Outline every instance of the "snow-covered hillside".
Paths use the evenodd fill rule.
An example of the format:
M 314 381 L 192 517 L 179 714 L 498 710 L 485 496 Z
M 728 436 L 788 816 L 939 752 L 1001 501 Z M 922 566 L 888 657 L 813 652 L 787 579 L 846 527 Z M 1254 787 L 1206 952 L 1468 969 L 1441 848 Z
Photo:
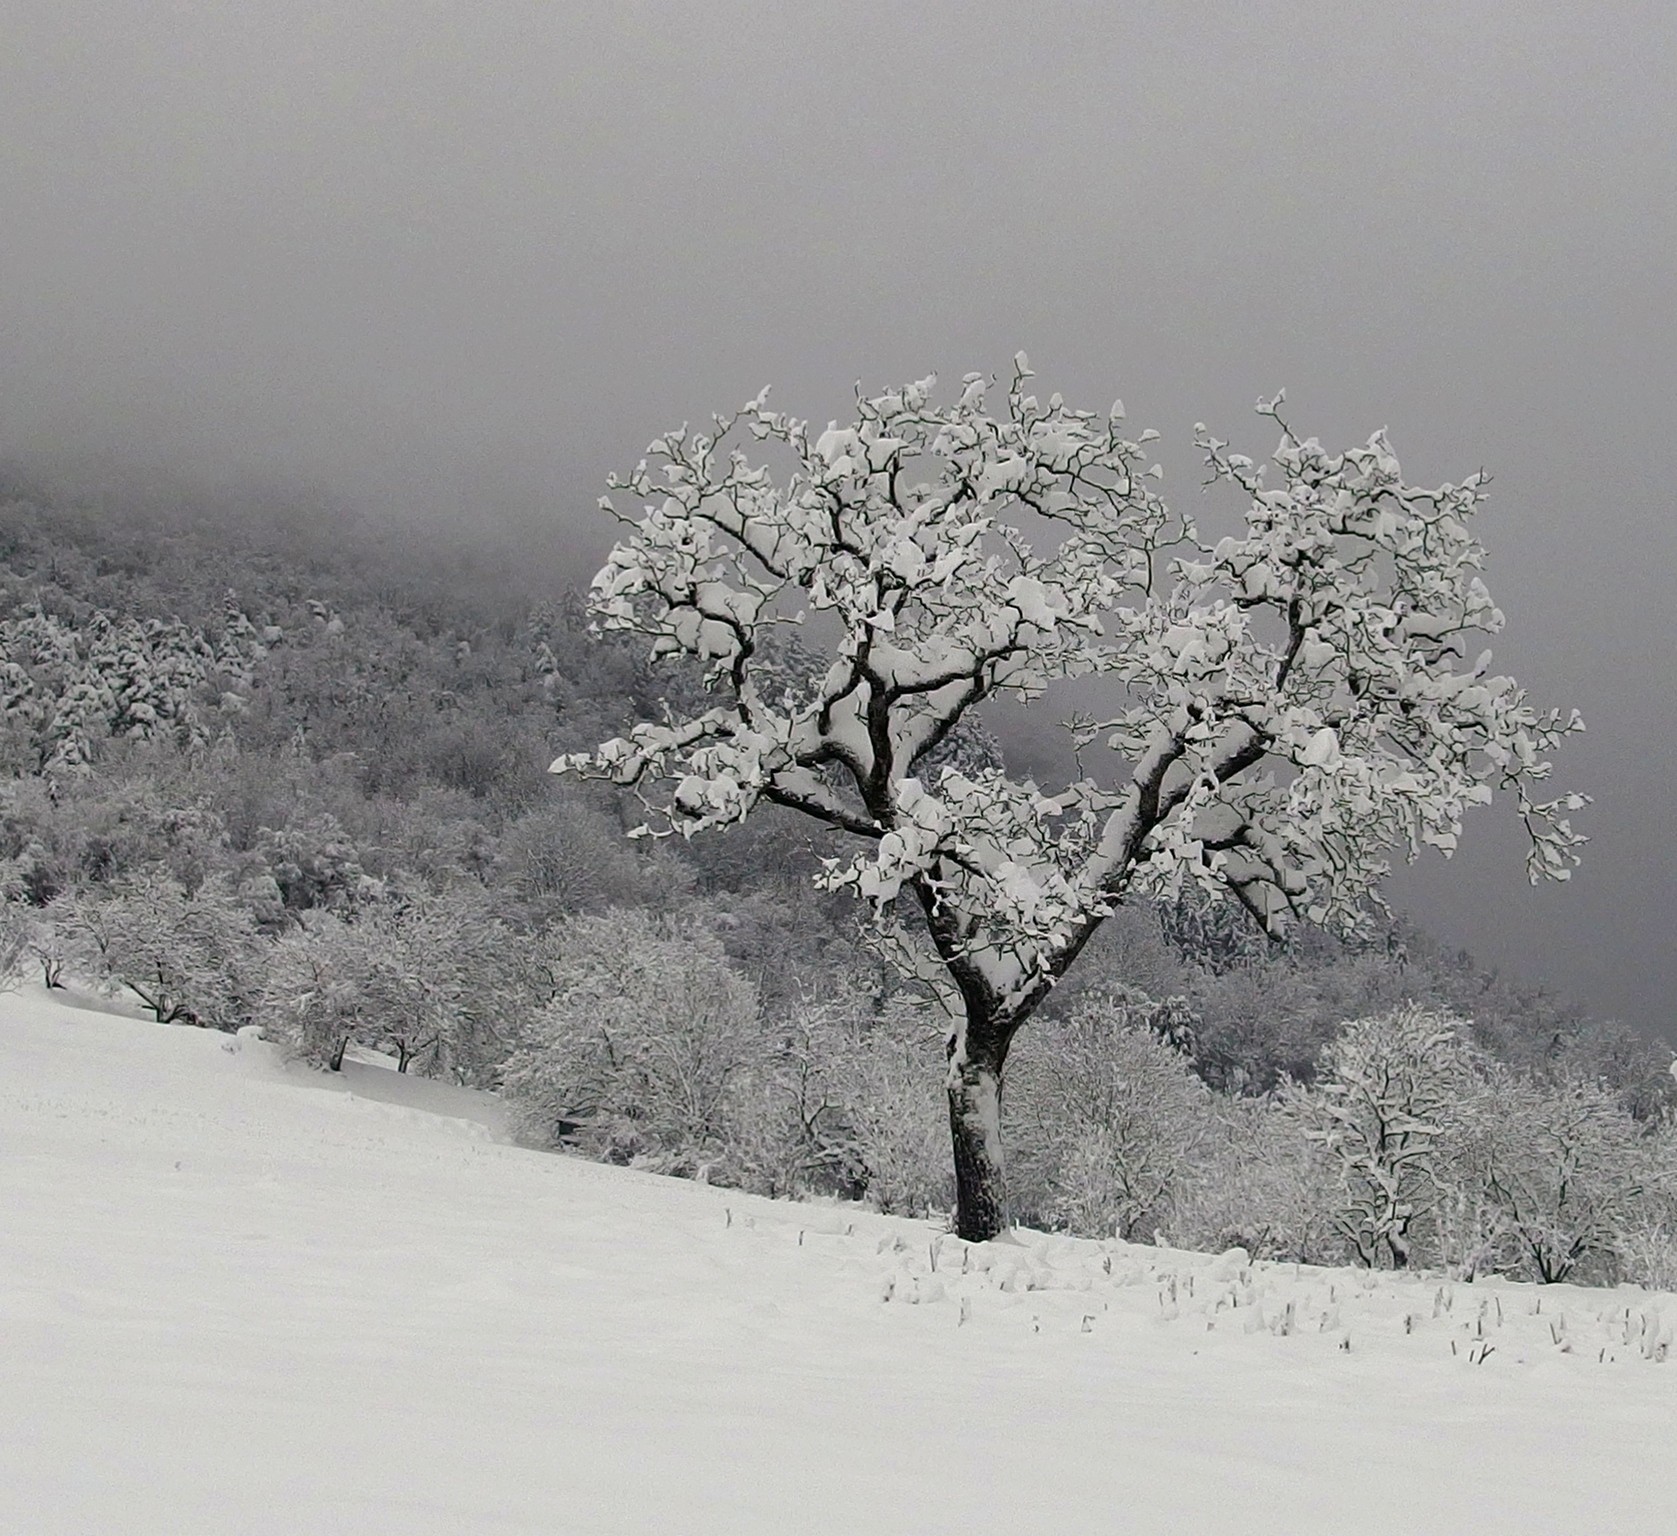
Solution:
M 0 999 L 0 1530 L 9 1533 L 462 1533 L 937 1532 L 1642 1533 L 1677 1530 L 1677 1297 L 1495 1284 L 1460 1286 L 1038 1236 L 972 1249 L 928 1225 L 824 1206 L 782 1204 L 505 1146 L 492 1100 L 363 1065 L 333 1080 L 287 1067 L 262 1043 L 80 1010 L 28 993 Z

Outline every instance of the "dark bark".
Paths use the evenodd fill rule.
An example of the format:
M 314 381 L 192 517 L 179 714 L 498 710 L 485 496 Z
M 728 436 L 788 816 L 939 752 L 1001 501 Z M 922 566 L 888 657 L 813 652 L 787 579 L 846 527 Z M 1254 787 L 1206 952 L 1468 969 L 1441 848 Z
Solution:
M 974 1047 L 969 1041 L 965 1060 L 951 1060 L 948 1091 L 957 1197 L 956 1232 L 963 1240 L 978 1242 L 998 1237 L 1007 1227 L 1005 1171 L 1000 1135 L 1001 1051 Z
M 347 1035 L 340 1038 L 329 1061 L 329 1069 L 335 1072 L 341 1070 L 349 1039 Z

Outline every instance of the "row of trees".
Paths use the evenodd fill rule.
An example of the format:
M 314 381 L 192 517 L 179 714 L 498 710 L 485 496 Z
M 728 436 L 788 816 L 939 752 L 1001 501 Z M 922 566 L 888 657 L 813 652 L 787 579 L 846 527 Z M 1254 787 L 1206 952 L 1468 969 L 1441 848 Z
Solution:
M 1199 1077 L 1181 1039 L 1159 1029 L 1169 1012 L 1098 994 L 1039 1026 L 1039 1046 L 1022 1059 L 1011 1083 L 1003 1127 L 1015 1149 L 1010 1176 L 1014 1211 L 1040 1227 L 1208 1249 L 1242 1245 L 1258 1257 L 1373 1267 L 1425 1267 L 1468 1279 L 1493 1273 L 1543 1282 L 1677 1284 L 1677 1118 L 1638 1121 L 1602 1082 L 1516 1071 L 1472 1047 L 1463 1020 L 1411 1005 L 1345 1025 L 1324 1050 L 1314 1078 L 1258 1097 L 1218 1094 Z M 773 1025 L 704 939 L 614 916 L 576 932 L 586 958 L 560 974 L 561 989 L 505 1072 L 504 1086 L 531 1141 L 776 1194 L 865 1195 L 883 1208 L 918 1213 L 947 1211 L 953 1192 L 935 1069 L 942 1041 L 915 1029 L 913 1010 L 889 1007 L 875 1016 L 810 1004 Z
M 936 1069 L 944 1042 L 905 993 L 869 993 L 883 978 L 856 974 L 838 998 L 769 1010 L 714 933 L 692 918 L 631 909 L 574 917 L 531 939 L 494 918 L 480 894 L 376 902 L 350 919 L 320 908 L 271 937 L 213 881 L 193 893 L 157 873 L 31 908 L 7 904 L 0 959 L 9 972 L 96 979 L 124 990 L 162 1021 L 230 1027 L 254 1022 L 312 1064 L 336 1068 L 352 1042 L 391 1053 L 398 1064 L 502 1089 L 530 1143 L 781 1196 L 824 1194 L 917 1214 L 947 1210 L 953 1194 Z M 1556 1280 L 1677 1282 L 1677 1119 L 1667 1110 L 1640 1119 L 1606 1083 L 1555 1066 L 1543 1074 L 1512 1068 L 1473 1044 L 1469 1025 L 1445 1011 L 1408 1005 L 1343 1026 L 1325 1045 L 1309 1082 L 1286 1080 L 1262 1096 L 1217 1092 L 1198 1070 L 1187 1000 L 1158 1004 L 1133 991 L 1096 988 L 1039 1024 L 1038 1042 L 1013 1075 L 1004 1126 L 1017 1151 L 1011 1173 L 1013 1208 L 1024 1221 L 1061 1230 L 1217 1249 L 1240 1243 L 1259 1256 Z
M 8 901 L 0 963 L 54 981 L 89 979 L 124 991 L 162 1020 L 231 1028 L 252 1022 L 317 1066 L 337 1066 L 351 1043 L 390 1053 L 398 1065 L 504 1090 L 531 1142 L 779 1195 L 821 1193 L 916 1213 L 946 1210 L 952 1197 L 938 1071 L 945 1041 L 913 996 L 859 950 L 818 981 L 823 1002 L 753 984 L 727 946 L 742 935 L 698 903 L 573 915 L 532 926 L 498 888 L 464 882 L 436 892 L 368 876 L 339 835 L 258 839 L 278 874 L 263 900 L 220 873 L 189 888 L 159 864 L 64 889 L 42 906 Z M 1199 986 L 1164 1000 L 1106 981 L 1057 998 L 1011 1078 L 1003 1128 L 1017 1150 L 1010 1178 L 1014 1213 L 1031 1224 L 1300 1258 L 1585 1279 L 1670 1277 L 1671 1080 L 1650 1048 L 1625 1072 L 1624 1039 L 1594 1030 L 1520 1069 L 1476 1042 L 1480 1033 L 1442 1008 L 1398 1008 L 1336 1032 L 1319 1011 L 1307 1032 L 1327 1041 L 1306 1072 L 1255 1094 L 1249 1073 L 1227 1084 L 1202 1052 L 1210 1006 L 1233 979 L 1274 1000 L 1299 991 L 1363 1000 L 1438 983 L 1436 974 L 1380 951 L 1312 966 L 1302 957 L 1213 972 L 1172 960 L 1166 922 L 1132 913 L 1114 927 L 1124 967 L 1178 980 L 1197 969 Z

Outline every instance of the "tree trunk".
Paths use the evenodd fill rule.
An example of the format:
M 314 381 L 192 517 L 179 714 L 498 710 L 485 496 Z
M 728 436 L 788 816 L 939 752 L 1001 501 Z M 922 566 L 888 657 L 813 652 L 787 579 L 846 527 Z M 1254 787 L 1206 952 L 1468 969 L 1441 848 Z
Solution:
M 1000 1132 L 1001 1071 L 999 1062 L 988 1052 L 976 1058 L 965 1051 L 951 1056 L 948 1091 L 957 1197 L 956 1234 L 966 1241 L 987 1241 L 1001 1234 L 1007 1223 L 1003 1153 Z

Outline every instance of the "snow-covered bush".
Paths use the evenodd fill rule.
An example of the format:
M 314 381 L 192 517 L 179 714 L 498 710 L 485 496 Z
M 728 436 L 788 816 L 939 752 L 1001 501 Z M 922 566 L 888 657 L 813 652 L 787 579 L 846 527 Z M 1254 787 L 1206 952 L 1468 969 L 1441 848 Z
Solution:
M 563 798 L 527 813 L 507 826 L 496 843 L 493 877 L 536 921 L 548 921 L 582 911 L 597 912 L 612 906 L 663 906 L 682 887 L 685 871 L 677 869 L 667 857 L 638 858 L 635 849 L 624 841 L 619 825 L 581 798 Z
M 1161 1034 L 1177 1021 L 1169 1009 L 1140 1008 L 1134 999 L 1109 1000 L 1096 996 L 1083 1000 L 1067 1019 L 1043 1019 L 1011 1072 L 1003 1115 L 1017 1149 L 1011 1194 L 1022 1219 L 1084 1233 L 1149 1236 L 1166 1219 L 1177 1189 L 1213 1131 L 1210 1089 L 1192 1072 L 1190 1060 Z M 1157 1015 L 1159 1028 L 1147 1027 Z
M 947 1211 L 953 1194 L 945 1152 L 947 1109 L 929 1068 L 943 1048 L 941 1036 L 925 1028 L 923 1011 L 894 1001 L 877 1014 L 860 1005 L 860 992 L 847 999 L 804 1000 L 782 1021 L 767 1027 L 764 1048 L 734 1082 L 729 1120 L 730 1156 L 721 1177 L 767 1194 L 826 1194 L 863 1199 L 880 1210 L 917 1215 Z
M 54 781 L 23 779 L 0 785 L 0 877 L 31 905 L 44 905 L 60 892 L 84 885 L 102 885 L 143 870 L 163 870 L 190 891 L 230 867 L 225 826 L 198 786 L 171 772 L 181 767 L 172 750 L 143 746 L 125 749 L 115 771 L 105 770 L 98 778 L 78 777 Z
M 761 1053 L 762 1033 L 753 989 L 728 967 L 720 944 L 707 934 L 638 910 L 573 918 L 562 930 L 551 978 L 551 1000 L 533 1020 L 529 1043 L 507 1063 L 501 1081 L 524 1135 L 539 1145 L 570 1145 L 606 1159 L 682 1173 L 705 1173 L 727 1155 L 730 1087 Z
M 1436 1009 L 1407 1005 L 1345 1025 L 1321 1055 L 1314 1085 L 1289 1084 L 1251 1107 L 1223 1100 L 1219 1108 L 1233 1134 L 1214 1141 L 1186 1186 L 1169 1233 L 1189 1245 L 1223 1245 L 1245 1225 L 1251 1251 L 1378 1265 L 1437 1267 L 1465 1278 L 1492 1272 L 1545 1281 L 1601 1282 L 1630 1270 L 1661 1274 L 1663 1235 L 1677 1212 L 1655 1200 L 1662 1160 L 1669 1157 L 1604 1084 L 1578 1080 L 1548 1081 L 1494 1062 L 1467 1042 L 1468 1022 Z
M 1669 1215 L 1640 1211 L 1629 1219 L 1615 1241 L 1618 1272 L 1623 1280 L 1654 1290 L 1677 1293 L 1677 1221 Z
M 301 818 L 282 827 L 261 827 L 253 850 L 278 891 L 284 908 L 292 912 L 323 908 L 346 914 L 380 894 L 380 886 L 362 867 L 358 850 L 334 816 L 323 812 Z
M 221 882 L 209 882 L 192 893 L 162 871 L 138 871 L 103 887 L 87 887 L 58 896 L 45 911 L 70 972 L 110 988 L 131 993 L 162 1023 L 182 1022 L 230 1030 L 249 1022 L 263 946 L 249 912 Z
M 362 935 L 336 914 L 318 911 L 282 933 L 271 949 L 256 1005 L 256 1016 L 267 1038 L 286 1045 L 295 1056 L 317 1067 L 338 1070 L 350 1043 L 371 1043 L 378 1030 L 367 1004 L 366 982 L 373 963 Z
M 915 1215 L 948 1212 L 955 1194 L 948 1154 L 948 1106 L 936 1070 L 946 1053 L 946 1031 L 911 996 L 898 995 L 875 1014 L 854 1018 L 847 1029 L 833 1037 L 832 1078 L 843 1084 L 844 1113 L 860 1167 L 861 1191 L 870 1204 L 884 1211 Z
M 1545 1083 L 1496 1065 L 1487 1069 L 1483 1088 L 1463 1106 L 1451 1174 L 1456 1186 L 1486 1199 L 1496 1223 L 1502 1270 L 1547 1283 L 1568 1280 L 1598 1282 L 1615 1278 L 1621 1240 L 1642 1222 L 1649 1173 L 1648 1148 L 1640 1128 L 1610 1089 L 1591 1081 Z
M 1544 1074 L 1556 1080 L 1598 1081 L 1611 1088 L 1623 1106 L 1639 1121 L 1652 1125 L 1668 1113 L 1677 1112 L 1677 1078 L 1671 1070 L 1672 1054 L 1669 1044 L 1657 1038 L 1640 1033 L 1620 1021 L 1573 1017 L 1564 1028 L 1536 1037 L 1547 1049 L 1541 1067 Z
M 1193 1165 L 1179 1182 L 1161 1234 L 1174 1246 L 1216 1252 L 1239 1246 L 1255 1257 L 1316 1264 L 1347 1263 L 1350 1249 L 1337 1222 L 1339 1171 L 1322 1145 L 1306 1136 L 1296 1103 L 1297 1088 L 1285 1084 L 1278 1092 L 1259 1098 L 1212 1097 L 1213 1131 L 1200 1143 Z

